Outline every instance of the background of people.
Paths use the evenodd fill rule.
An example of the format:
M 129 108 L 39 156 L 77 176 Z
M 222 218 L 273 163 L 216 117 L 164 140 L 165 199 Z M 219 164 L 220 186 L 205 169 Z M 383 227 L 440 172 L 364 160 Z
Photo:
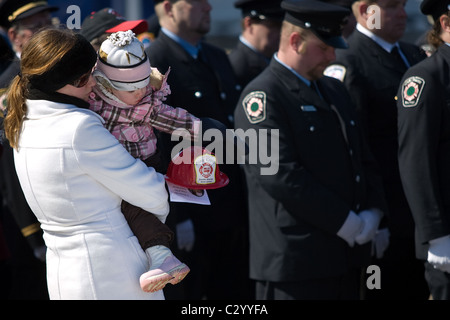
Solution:
M 365 290 L 366 299 L 395 299 L 400 294 L 406 299 L 428 299 L 429 293 L 423 276 L 424 272 L 423 263 L 415 258 L 414 222 L 408 203 L 405 197 L 400 177 L 398 161 L 397 126 L 397 113 L 395 96 L 402 77 L 406 69 L 427 57 L 423 51 L 415 45 L 400 41 L 406 28 L 407 16 L 404 8 L 406 1 L 388 0 L 362 1 L 354 1 L 353 8 L 357 23 L 356 29 L 348 39 L 349 49 L 337 50 L 336 60 L 324 73 L 336 77 L 344 83 L 354 102 L 369 146 L 379 166 L 389 210 L 377 235 L 374 248 L 377 252 L 372 263 L 383 269 L 382 290 Z M 370 5 L 376 5 L 380 8 L 381 26 L 372 29 L 373 16 L 368 9 Z M 394 55 L 395 50 L 399 50 L 402 56 Z M 406 262 L 409 266 L 406 270 L 403 266 Z M 389 242 L 387 249 L 383 244 Z
M 139 27 L 135 30 L 148 40 L 148 44 L 147 51 L 153 64 L 160 69 L 161 72 L 165 72 L 169 64 L 172 69 L 169 80 L 172 90 L 172 100 L 168 103 L 175 106 L 179 105 L 188 107 L 192 106 L 191 112 L 197 116 L 206 116 L 214 118 L 227 124 L 229 128 L 233 128 L 234 124 L 233 113 L 234 109 L 237 104 L 240 90 L 261 71 L 257 72 L 246 80 L 240 81 L 238 75 L 229 75 L 228 70 L 219 70 L 220 65 L 224 63 L 231 66 L 245 74 L 246 72 L 244 66 L 235 65 L 232 58 L 239 43 L 239 34 L 235 34 L 231 40 L 221 41 L 221 38 L 210 34 L 211 27 L 215 22 L 213 13 L 215 1 L 206 1 L 207 5 L 204 4 L 204 11 L 209 13 L 201 13 L 213 17 L 208 26 L 205 25 L 205 30 L 199 34 L 197 30 L 191 34 L 196 34 L 197 39 L 201 39 L 203 48 L 209 48 L 205 51 L 211 50 L 215 54 L 211 54 L 206 53 L 209 59 L 214 59 L 214 61 L 202 62 L 203 67 L 198 67 L 200 64 L 197 60 L 187 68 L 177 64 L 180 60 L 178 57 L 177 61 L 164 61 L 175 52 L 179 52 L 180 55 L 185 55 L 182 50 L 171 48 L 171 54 L 164 54 L 159 44 L 154 51 L 151 47 L 154 42 L 159 43 L 164 41 L 159 40 L 156 42 L 157 37 L 166 37 L 160 33 L 161 22 L 155 23 L 155 19 L 156 15 L 148 15 L 144 15 L 152 12 L 154 8 L 151 1 L 146 1 L 143 16 L 137 18 L 140 20 L 133 20 L 135 27 Z M 248 268 L 248 261 L 245 259 L 248 254 L 248 243 L 246 231 L 248 226 L 247 217 L 247 209 L 244 177 L 239 167 L 225 168 L 220 169 L 235 178 L 232 181 L 242 181 L 242 183 L 237 183 L 236 189 L 232 185 L 230 189 L 234 189 L 232 198 L 241 199 L 232 203 L 227 203 L 227 205 L 236 205 L 234 209 L 229 207 L 226 209 L 223 205 L 219 205 L 220 209 L 212 209 L 218 212 L 223 210 L 223 214 L 218 215 L 218 218 L 228 220 L 214 223 L 211 217 L 204 219 L 205 216 L 210 215 L 212 208 L 205 208 L 193 205 L 172 205 L 172 211 L 168 218 L 168 222 L 175 231 L 177 225 L 179 235 L 187 230 L 187 238 L 180 239 L 175 240 L 175 243 L 180 240 L 180 245 L 183 246 L 183 239 L 187 239 L 188 243 L 184 243 L 185 247 L 192 250 L 181 250 L 181 252 L 191 259 L 195 259 L 203 266 L 211 265 L 211 261 L 202 260 L 206 257 L 213 257 L 219 254 L 219 250 L 214 250 L 214 237 L 221 245 L 225 244 L 219 238 L 219 233 L 216 232 L 217 225 L 221 224 L 223 233 L 221 233 L 222 237 L 230 239 L 230 232 L 235 233 L 235 238 L 232 238 L 234 242 L 230 241 L 227 242 L 229 255 L 231 262 L 227 267 L 235 270 L 239 270 L 239 279 L 243 279 L 240 284 L 236 289 L 239 293 L 237 297 L 230 292 L 226 293 L 219 287 L 220 283 L 216 283 L 217 287 L 205 288 L 207 283 L 214 284 L 214 280 L 201 280 L 192 272 L 185 280 L 187 284 L 182 289 L 177 287 L 168 287 L 166 290 L 166 299 L 189 299 L 223 297 L 214 295 L 219 291 L 226 296 L 224 298 L 230 297 L 233 299 L 239 298 L 252 299 L 254 296 L 252 280 L 249 280 L 246 271 Z M 28 225 L 32 225 L 36 226 L 36 221 L 24 199 L 19 186 L 16 183 L 15 187 L 4 187 L 2 192 L 3 196 L 2 218 L 0 220 L 3 224 L 3 230 L 7 240 L 9 255 L 9 263 L 4 264 L 12 272 L 17 272 L 18 275 L 23 275 L 31 270 L 33 277 L 44 279 L 43 281 L 35 283 L 37 287 L 37 294 L 33 295 L 23 290 L 20 284 L 19 278 L 12 277 L 12 290 L 9 294 L 9 298 L 29 298 L 46 299 L 45 271 L 45 267 L 41 260 L 35 258 L 35 253 L 39 252 L 37 248 L 42 247 L 43 242 L 39 240 L 41 236 L 41 231 L 39 228 L 31 229 L 37 231 L 35 235 L 36 240 L 30 241 L 30 237 L 24 237 L 20 230 Z M 18 58 L 13 59 L 20 51 L 20 45 L 17 41 L 17 37 L 13 38 L 7 38 L 9 24 L 5 22 L 1 24 L 3 32 L 2 40 L 2 46 L 8 50 L 2 50 L 0 66 L 0 71 L 8 67 L 12 67 L 19 62 Z M 229 6 L 235 10 L 236 31 L 241 28 L 241 24 L 240 20 L 247 14 L 253 10 L 261 10 L 261 7 L 267 8 L 267 1 L 249 0 L 242 0 L 238 1 L 230 1 Z M 111 1 L 89 1 L 89 4 L 82 5 L 86 2 L 80 2 L 79 6 L 82 8 L 83 18 L 87 18 L 92 17 L 91 11 L 95 10 L 99 11 L 103 8 L 110 6 Z M 2 175 L 2 179 L 9 177 L 14 180 L 15 173 L 12 169 L 12 163 L 8 156 L 9 153 L 7 145 L 1 158 L 1 170 L 6 173 Z M 38 27 L 50 23 L 49 14 L 45 13 L 44 18 L 45 22 L 28 23 L 24 24 L 21 30 L 28 36 L 32 34 Z M 62 1 L 49 1 L 49 8 L 48 13 L 61 15 L 65 10 L 67 5 L 65 2 L 59 11 L 54 11 L 54 5 Z M 190 1 L 180 0 L 178 1 L 156 1 L 159 7 L 163 3 L 167 3 L 180 9 L 187 9 L 181 5 Z M 388 295 L 384 295 L 384 291 L 372 291 L 368 293 L 376 294 L 373 299 L 389 299 L 393 296 Z M 170 137 L 165 136 L 166 141 L 160 149 L 166 148 L 166 155 L 168 155 L 173 144 L 169 142 Z M 25 3 L 34 2 L 32 1 L 0 1 L 0 6 L 14 2 L 19 8 Z M 201 257 L 199 254 L 200 249 L 196 247 L 201 243 L 205 243 L 209 241 L 210 248 L 203 248 L 205 254 Z M 26 256 L 25 263 L 21 257 L 19 260 L 23 268 L 21 270 L 14 262 L 17 255 Z M 202 101 L 209 101 L 210 105 L 221 105 L 224 107 L 215 109 L 204 107 Z M 11 75 L 17 74 L 17 70 L 12 72 L 10 76 L 6 76 L 10 73 L 2 72 L 0 78 L 11 79 Z M 142 31 L 143 21 L 148 18 L 148 24 L 147 35 Z M 389 252 L 394 252 L 394 246 L 391 246 L 386 253 L 384 262 L 388 260 Z M 376 82 L 380 76 L 365 75 L 369 81 L 371 79 Z M 217 83 L 222 90 L 217 91 L 216 89 L 209 88 L 213 83 Z M 191 38 L 184 38 L 186 35 L 177 34 L 177 32 L 171 31 L 190 43 Z M 411 219 L 408 219 L 410 228 L 408 243 L 411 244 Z M 12 193 L 16 199 L 8 203 L 11 194 L 11 190 L 15 190 Z M 391 231 L 391 244 L 394 242 L 396 232 L 394 230 L 394 235 Z M 388 211 L 391 214 L 401 212 L 401 209 Z M 376 261 L 372 263 L 378 264 L 384 268 L 383 261 Z M 6 10 L 0 10 L 3 22 Z M 192 81 L 186 81 L 186 75 L 192 76 Z M 192 271 L 195 267 L 194 263 L 188 263 Z M 244 4 L 248 5 L 244 13 L 241 9 Z M 417 272 L 415 278 L 420 282 L 420 276 Z M 236 214 L 234 217 L 228 216 L 230 212 Z M 336 4 L 348 6 L 347 2 Z M 184 83 L 191 85 L 185 88 L 182 85 Z M 187 212 L 196 212 L 193 217 Z M 225 59 L 227 54 L 231 52 L 229 59 Z M 219 263 L 218 260 L 213 258 L 213 263 Z M 420 285 L 418 291 L 422 292 L 423 287 Z M 411 246 L 408 256 L 411 260 Z M 26 41 L 25 35 L 19 39 Z M 207 275 L 209 271 L 204 271 L 203 276 Z M 186 11 L 188 17 L 193 13 Z M 190 61 L 188 57 L 184 57 L 185 61 Z M 222 63 L 215 59 L 224 59 Z M 392 193 L 388 191 L 388 200 Z M 383 77 L 383 84 L 388 77 Z M 191 280 L 191 284 L 189 285 L 186 280 Z M 388 281 L 387 270 L 385 280 Z M 408 290 L 404 290 L 405 298 Z M 226 282 L 222 277 L 220 282 Z M 251 65 L 246 63 L 245 68 Z M 190 98 L 186 99 L 187 92 Z M 227 289 L 233 290 L 229 285 Z M 167 38 L 166 43 L 171 42 Z M 3 186 L 8 185 L 4 181 Z M 212 192 L 212 198 L 214 198 L 214 192 Z M 167 162 L 170 157 L 166 156 Z M 15 60 L 14 64 L 9 62 Z M 232 224 L 230 222 L 237 218 Z M 399 82 L 400 78 L 394 81 Z M 0 260 L 3 258 L 0 253 Z M 197 285 L 202 282 L 204 285 Z M 324 1 L 332 3 L 334 1 Z M 166 10 L 164 14 L 171 10 Z M 189 31 L 189 27 L 187 29 L 183 31 Z M 244 189 L 239 187 L 244 185 Z M 239 209 L 244 209 L 239 213 Z M 9 228 L 4 226 L 9 224 Z M 63 19 L 59 22 L 64 23 Z M 88 20 L 83 19 L 84 23 Z M 276 1 L 278 4 L 282 1 Z M 202 70 L 202 73 L 196 74 Z M 23 216 L 28 218 L 19 218 Z M 230 228 L 224 228 L 228 225 Z M 384 69 L 380 68 L 380 72 Z M 219 81 L 215 81 L 218 77 Z M 239 225 L 238 229 L 235 225 Z M 205 232 L 200 230 L 208 230 Z M 12 265 L 13 269 L 9 268 Z

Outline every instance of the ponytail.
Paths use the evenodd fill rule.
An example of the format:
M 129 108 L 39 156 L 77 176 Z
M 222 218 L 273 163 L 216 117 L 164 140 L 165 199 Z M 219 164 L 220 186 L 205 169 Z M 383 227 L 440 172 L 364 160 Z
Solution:
M 27 111 L 26 100 L 26 93 L 28 82 L 24 76 L 19 74 L 12 81 L 6 94 L 7 108 L 7 114 L 4 123 L 5 135 L 8 140 L 11 147 L 17 149 L 20 133 L 25 116 Z

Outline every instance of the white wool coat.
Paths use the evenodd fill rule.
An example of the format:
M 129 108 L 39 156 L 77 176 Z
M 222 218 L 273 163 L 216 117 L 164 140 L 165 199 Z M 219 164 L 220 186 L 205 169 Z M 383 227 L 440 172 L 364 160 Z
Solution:
M 27 201 L 41 224 L 47 249 L 47 277 L 50 299 L 165 299 L 162 290 L 152 294 L 141 291 L 138 277 L 148 269 L 148 261 L 136 238 L 131 231 L 120 209 L 122 199 L 155 214 L 164 223 L 169 210 L 168 199 L 163 176 L 131 156 L 103 126 L 103 120 L 94 112 L 71 105 L 41 100 L 27 100 L 28 111 L 19 140 L 19 146 L 14 155 L 17 172 Z

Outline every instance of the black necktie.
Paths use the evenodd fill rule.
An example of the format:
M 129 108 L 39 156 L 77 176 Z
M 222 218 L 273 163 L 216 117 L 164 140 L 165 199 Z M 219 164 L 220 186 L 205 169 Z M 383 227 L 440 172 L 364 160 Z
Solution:
M 319 96 L 321 99 L 322 97 L 322 96 L 315 81 L 311 81 L 310 84 L 311 89 L 316 92 Z
M 197 60 L 205 63 L 207 62 L 204 53 L 203 54 L 201 48 L 199 48 L 197 54 Z
M 400 54 L 399 49 L 397 46 L 394 46 L 391 51 L 391 55 L 394 56 L 398 63 L 400 63 L 400 65 L 406 69 L 408 67 L 405 61 Z

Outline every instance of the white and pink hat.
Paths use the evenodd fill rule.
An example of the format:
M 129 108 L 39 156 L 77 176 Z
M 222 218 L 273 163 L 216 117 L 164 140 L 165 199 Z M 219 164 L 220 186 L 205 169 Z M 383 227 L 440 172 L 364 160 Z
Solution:
M 109 85 L 118 90 L 125 91 L 133 91 L 147 86 L 149 82 L 151 71 L 152 73 L 150 62 L 145 52 L 144 45 L 137 39 L 132 31 L 121 31 L 111 34 L 102 44 L 98 53 L 97 67 L 93 74 L 95 78 L 101 82 L 106 81 Z

